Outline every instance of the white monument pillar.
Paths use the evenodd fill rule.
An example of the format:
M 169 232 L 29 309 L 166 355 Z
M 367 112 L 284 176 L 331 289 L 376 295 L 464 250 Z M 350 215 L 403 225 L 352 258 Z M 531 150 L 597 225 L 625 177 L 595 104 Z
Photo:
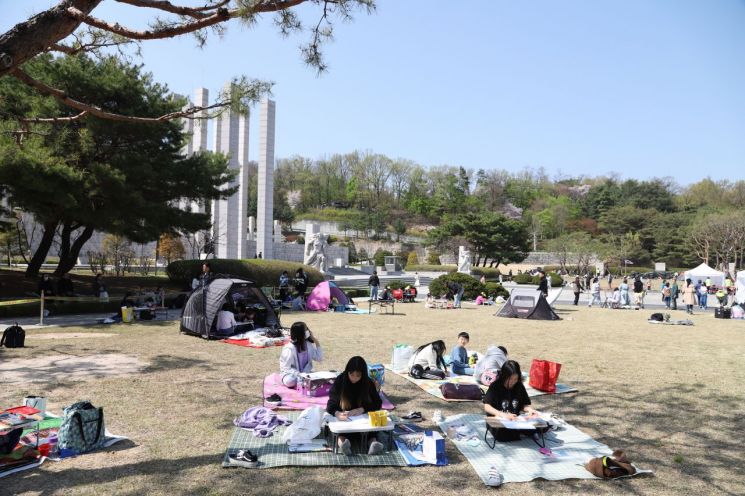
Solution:
M 273 178 L 275 134 L 275 117 L 276 105 L 273 100 L 263 99 L 261 103 L 260 113 L 258 181 L 258 188 L 257 215 L 258 219 L 256 251 L 262 253 L 263 259 L 273 259 L 272 223 L 273 219 Z
M 229 157 L 229 168 L 238 171 L 237 175 L 226 187 L 238 186 L 238 191 L 228 199 L 216 201 L 213 207 L 213 228 L 215 239 L 215 253 L 218 258 L 248 258 L 246 238 L 248 181 L 248 144 L 249 118 L 248 114 L 242 115 L 227 110 L 217 119 L 215 133 L 215 151 L 225 154 Z
M 273 233 L 274 231 L 273 241 L 276 243 L 281 243 L 282 241 L 281 225 L 279 220 L 274 220 L 273 225 Z
M 255 217 L 253 216 L 249 216 L 248 219 L 248 240 L 253 241 L 255 240 L 255 232 L 256 228 Z

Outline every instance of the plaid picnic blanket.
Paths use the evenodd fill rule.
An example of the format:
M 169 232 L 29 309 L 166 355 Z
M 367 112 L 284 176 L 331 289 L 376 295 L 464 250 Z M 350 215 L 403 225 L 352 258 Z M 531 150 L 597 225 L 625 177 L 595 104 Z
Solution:
M 318 451 L 303 453 L 290 453 L 287 444 L 283 442 L 282 436 L 286 427 L 280 425 L 271 437 L 265 438 L 255 437 L 252 431 L 236 427 L 233 431 L 221 466 L 228 468 L 233 467 L 229 458 L 229 454 L 235 454 L 240 450 L 249 450 L 258 457 L 259 461 L 258 469 L 286 466 L 407 466 L 406 462 L 400 453 L 396 450 L 373 456 L 360 452 L 357 446 L 353 443 L 354 456 L 332 453 L 330 448 L 326 451 Z M 288 412 L 285 416 L 291 420 L 296 420 L 300 412 Z
M 503 482 L 525 482 L 540 478 L 548 480 L 579 479 L 595 479 L 597 478 L 584 468 L 584 463 L 592 458 L 611 454 L 612 450 L 569 424 L 559 430 L 549 431 L 545 436 L 546 447 L 550 448 L 550 455 L 539 453 L 539 447 L 531 437 L 525 437 L 518 441 L 502 443 L 498 441 L 493 449 L 484 442 L 486 427 L 484 415 L 474 414 L 460 414 L 445 418 L 439 425 L 443 432 L 447 432 L 448 427 L 466 426 L 474 435 L 468 439 L 450 439 L 469 462 L 482 480 L 487 483 L 491 467 L 503 475 Z M 642 470 L 637 467 L 637 474 L 653 473 L 649 470 Z

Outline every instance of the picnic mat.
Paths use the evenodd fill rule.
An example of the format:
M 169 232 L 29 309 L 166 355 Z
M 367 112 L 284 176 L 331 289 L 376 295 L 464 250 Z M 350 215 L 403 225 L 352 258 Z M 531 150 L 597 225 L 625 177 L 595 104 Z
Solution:
M 253 343 L 248 339 L 235 339 L 229 338 L 227 339 L 221 340 L 221 342 L 234 345 L 253 348 L 268 348 L 278 346 L 283 346 L 291 341 L 288 337 L 284 341 L 279 341 L 272 345 L 264 346 Z
M 651 324 L 670 325 L 678 325 L 693 326 L 694 324 L 695 323 L 691 320 L 687 319 L 683 320 L 660 321 L 652 320 L 648 320 L 647 322 Z
M 440 385 L 445 383 L 468 384 L 477 384 L 485 391 L 489 388 L 479 384 L 475 380 L 472 376 L 460 375 L 450 376 L 443 380 L 436 380 L 418 379 L 411 377 L 406 371 L 396 371 L 392 369 L 390 364 L 385 364 L 386 368 L 397 375 L 413 383 L 428 393 L 442 400 L 451 402 L 466 401 L 477 401 L 475 400 L 468 400 L 448 399 L 444 398 L 440 390 Z M 528 384 L 528 378 L 526 374 L 523 374 L 525 380 L 524 384 L 527 392 L 530 397 L 540 396 L 547 394 L 559 394 L 578 391 L 577 389 L 565 384 L 556 383 L 556 393 L 549 393 L 532 388 Z
M 503 477 L 505 482 L 525 482 L 540 478 L 548 480 L 579 479 L 597 479 L 582 465 L 591 458 L 611 454 L 612 450 L 608 446 L 596 441 L 579 430 L 569 425 L 557 431 L 550 431 L 545 435 L 546 445 L 553 452 L 551 456 L 540 454 L 538 445 L 529 437 L 513 442 L 503 443 L 497 442 L 493 450 L 483 441 L 486 428 L 484 415 L 474 414 L 460 414 L 447 417 L 439 426 L 445 433 L 449 426 L 467 425 L 476 435 L 471 439 L 456 440 L 450 439 L 453 443 L 467 459 L 481 479 L 487 484 L 489 470 L 493 466 Z M 641 470 L 637 467 L 637 473 L 653 473 L 648 470 Z M 489 443 L 493 442 L 490 434 Z M 477 437 L 479 442 L 474 442 Z
M 310 397 L 304 395 L 296 389 L 286 387 L 281 381 L 281 376 L 276 372 L 265 377 L 263 387 L 264 408 L 283 410 L 303 410 L 311 406 L 319 406 L 325 409 L 328 401 L 328 396 Z M 265 399 L 275 393 L 282 397 L 282 402 L 280 406 L 268 405 Z M 380 395 L 383 402 L 382 408 L 386 410 L 392 410 L 396 408 L 381 391 Z
M 258 469 L 286 466 L 407 466 L 406 462 L 400 453 L 396 450 L 373 456 L 358 453 L 357 446 L 353 443 L 354 456 L 335 454 L 330 451 L 322 451 L 302 453 L 290 453 L 282 438 L 286 426 L 279 426 L 271 437 L 265 438 L 255 437 L 252 430 L 244 429 L 238 427 L 234 428 L 222 464 L 223 468 L 234 467 L 229 460 L 229 454 L 235 454 L 240 450 L 248 449 L 254 454 L 258 456 L 259 464 Z M 299 412 L 289 412 L 283 416 L 293 421 L 298 418 Z
M 40 421 L 38 429 L 29 429 L 25 430 L 17 448 L 10 455 L 0 455 L 0 478 L 7 476 L 14 473 L 38 467 L 46 460 L 59 461 L 63 459 L 58 455 L 42 456 L 35 447 L 50 444 L 51 439 L 56 439 L 62 420 L 61 418 L 47 413 L 44 420 Z M 128 438 L 121 436 L 116 436 L 105 430 L 106 440 L 103 447 L 108 447 Z

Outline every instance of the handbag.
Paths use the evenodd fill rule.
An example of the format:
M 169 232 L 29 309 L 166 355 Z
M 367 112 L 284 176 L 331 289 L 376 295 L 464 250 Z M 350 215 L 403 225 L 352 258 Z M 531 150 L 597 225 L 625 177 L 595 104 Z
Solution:
M 472 384 L 461 384 L 448 382 L 440 385 L 440 391 L 445 399 L 466 400 L 471 400 L 478 401 L 483 399 L 483 391 L 478 385 Z
M 64 409 L 62 420 L 58 435 L 58 445 L 60 449 L 71 449 L 78 453 L 90 451 L 102 447 L 105 441 L 105 428 L 103 408 L 96 408 L 88 401 L 80 401 Z
M 561 369 L 561 364 L 545 360 L 533 359 L 530 370 L 530 374 L 529 385 L 535 389 L 546 392 L 552 393 L 556 393 L 556 385 Z
M 607 478 L 611 479 L 626 476 L 630 476 L 636 474 L 636 469 L 627 459 L 623 450 L 615 450 L 611 456 L 606 456 L 593 458 L 585 464 L 585 468 L 595 476 L 601 478 Z

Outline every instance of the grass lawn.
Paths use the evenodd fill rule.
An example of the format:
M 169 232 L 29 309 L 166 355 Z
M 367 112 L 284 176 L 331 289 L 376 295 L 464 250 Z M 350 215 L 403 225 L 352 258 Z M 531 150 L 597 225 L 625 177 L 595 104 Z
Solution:
M 613 482 L 589 480 L 508 484 L 499 489 L 500 494 L 745 494 L 740 438 L 745 427 L 745 322 L 716 320 L 712 314 L 694 315 L 695 327 L 647 325 L 648 311 L 605 310 L 569 307 L 560 308 L 561 322 L 539 322 L 494 318 L 493 309 L 470 307 L 459 310 L 428 310 L 419 304 L 396 306 L 404 315 L 285 314 L 282 322 L 306 321 L 319 339 L 327 356 L 322 369 L 342 369 L 349 357 L 360 353 L 370 362 L 388 362 L 393 343 L 419 344 L 441 338 L 451 347 L 459 330 L 468 330 L 472 337 L 470 347 L 482 350 L 491 343 L 504 345 L 526 370 L 535 356 L 562 362 L 561 381 L 579 388 L 579 393 L 534 398 L 534 407 L 561 414 L 572 424 L 613 448 L 622 447 L 637 465 L 654 470 L 657 475 Z M 450 466 L 437 467 L 223 469 L 220 465 L 232 428 L 232 419 L 248 407 L 261 403 L 263 377 L 277 369 L 280 349 L 249 349 L 178 334 L 178 323 L 154 322 L 134 325 L 34 330 L 27 333 L 27 349 L 0 349 L 0 363 L 52 355 L 75 356 L 122 355 L 143 368 L 131 375 L 98 374 L 86 380 L 64 376 L 40 376 L 42 382 L 9 382 L 0 374 L 0 405 L 14 406 L 27 394 L 47 395 L 52 412 L 82 398 L 104 407 L 108 429 L 132 440 L 104 451 L 45 465 L 0 480 L 0 494 L 120 494 L 124 495 L 303 494 L 478 494 L 490 492 L 451 443 L 446 442 Z M 384 389 L 401 414 L 420 409 L 428 420 L 435 409 L 441 409 L 445 415 L 480 411 L 477 403 L 444 403 L 402 379 L 388 373 Z M 68 339 L 49 339 L 49 334 L 70 334 Z M 99 333 L 84 338 L 80 333 Z

